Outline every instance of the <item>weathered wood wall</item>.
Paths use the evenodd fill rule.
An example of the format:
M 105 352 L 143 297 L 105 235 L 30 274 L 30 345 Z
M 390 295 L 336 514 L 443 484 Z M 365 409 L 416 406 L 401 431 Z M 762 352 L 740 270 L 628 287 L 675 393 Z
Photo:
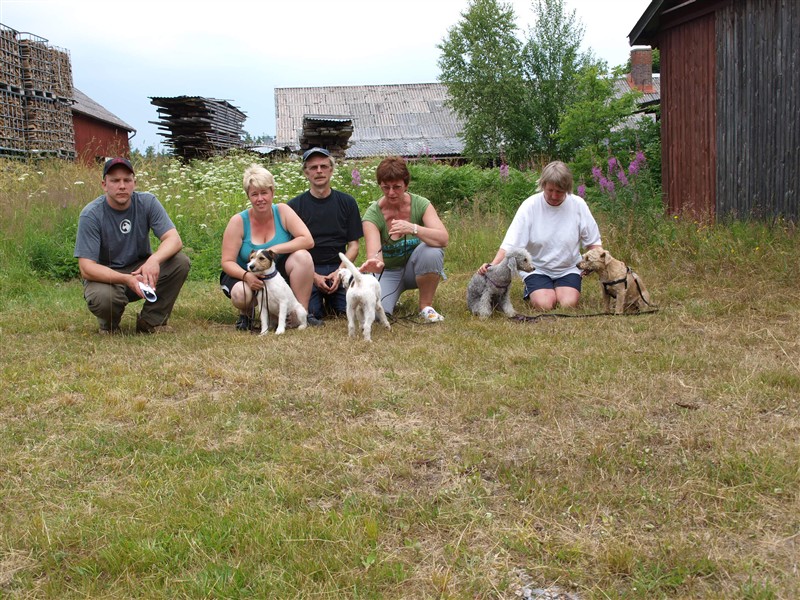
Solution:
M 796 0 L 739 0 L 718 11 L 716 18 L 717 42 L 717 189 L 716 211 L 720 216 L 770 218 L 781 216 L 797 220 L 800 188 L 800 3 Z
M 717 193 L 715 172 L 716 152 L 715 22 L 714 13 L 709 13 L 660 33 L 659 44 L 662 53 L 661 72 L 662 132 L 662 170 L 663 192 L 671 214 L 687 214 L 704 219 L 714 217 L 715 198 Z

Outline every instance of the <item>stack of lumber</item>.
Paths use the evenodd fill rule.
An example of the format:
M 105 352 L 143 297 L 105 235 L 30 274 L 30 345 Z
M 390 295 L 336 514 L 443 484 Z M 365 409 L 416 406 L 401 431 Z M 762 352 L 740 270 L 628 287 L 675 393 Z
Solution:
M 151 103 L 158 107 L 160 121 L 150 121 L 160 128 L 159 135 L 166 137 L 165 144 L 171 148 L 174 154 L 188 160 L 197 158 L 201 159 L 236 148 L 243 148 L 243 124 L 247 116 L 227 101 L 193 96 L 168 97 L 151 97 Z
M 346 150 L 349 146 L 349 141 L 353 131 L 353 122 L 352 117 L 331 115 L 304 115 L 302 132 L 299 139 L 301 151 L 316 147 L 323 147 L 330 151 L 332 155 L 338 159 L 344 158 Z

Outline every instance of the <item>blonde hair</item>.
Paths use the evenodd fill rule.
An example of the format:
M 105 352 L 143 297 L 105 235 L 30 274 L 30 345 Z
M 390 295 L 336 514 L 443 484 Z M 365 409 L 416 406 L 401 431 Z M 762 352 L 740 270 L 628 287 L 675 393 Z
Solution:
M 558 188 L 568 193 L 572 193 L 573 189 L 573 176 L 568 166 L 564 163 L 560 161 L 552 161 L 543 168 L 537 183 L 539 189 L 542 190 L 548 183 L 554 185 Z
M 249 195 L 249 191 L 251 187 L 261 190 L 270 189 L 274 189 L 275 185 L 274 178 L 270 171 L 258 164 L 252 164 L 244 171 L 243 182 L 244 192 Z

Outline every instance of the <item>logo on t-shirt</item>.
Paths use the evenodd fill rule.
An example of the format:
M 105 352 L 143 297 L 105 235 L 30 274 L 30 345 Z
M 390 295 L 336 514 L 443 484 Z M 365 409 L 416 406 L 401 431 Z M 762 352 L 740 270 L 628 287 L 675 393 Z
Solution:
M 128 219 L 123 219 L 125 220 L 121 221 L 119 226 L 120 230 L 123 234 L 128 234 L 131 230 L 132 226 L 130 220 Z

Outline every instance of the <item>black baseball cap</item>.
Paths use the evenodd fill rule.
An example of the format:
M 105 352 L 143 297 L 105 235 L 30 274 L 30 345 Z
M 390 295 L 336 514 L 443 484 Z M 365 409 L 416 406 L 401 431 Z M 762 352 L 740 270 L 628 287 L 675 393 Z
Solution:
M 105 162 L 103 170 L 103 179 L 105 178 L 109 170 L 115 166 L 120 165 L 124 166 L 134 174 L 136 174 L 129 160 L 123 157 L 116 157 L 110 159 Z
M 329 158 L 331 155 L 329 151 L 323 148 L 319 147 L 313 147 L 305 152 L 302 156 L 302 160 L 303 164 L 312 156 L 315 154 L 319 154 Z

